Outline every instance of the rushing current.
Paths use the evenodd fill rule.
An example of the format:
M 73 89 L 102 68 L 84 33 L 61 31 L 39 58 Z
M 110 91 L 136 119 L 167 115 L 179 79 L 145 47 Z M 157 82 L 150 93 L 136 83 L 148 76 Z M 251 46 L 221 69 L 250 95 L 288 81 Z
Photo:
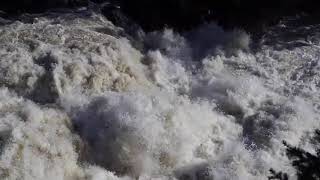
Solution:
M 9 180 L 258 180 L 267 179 L 270 167 L 287 172 L 293 180 L 296 174 L 284 152 L 283 140 L 293 145 L 307 148 L 312 152 L 312 143 L 308 141 L 311 132 L 319 127 L 320 111 L 320 25 L 295 23 L 302 17 L 285 18 L 277 25 L 267 29 L 259 42 L 254 42 L 249 34 L 242 30 L 225 31 L 213 22 L 205 24 L 183 33 L 178 33 L 170 29 L 146 33 L 139 29 L 128 31 L 124 28 L 118 27 L 98 12 L 87 9 L 81 9 L 75 12 L 53 12 L 34 15 L 24 14 L 16 20 L 0 19 L 0 179 Z

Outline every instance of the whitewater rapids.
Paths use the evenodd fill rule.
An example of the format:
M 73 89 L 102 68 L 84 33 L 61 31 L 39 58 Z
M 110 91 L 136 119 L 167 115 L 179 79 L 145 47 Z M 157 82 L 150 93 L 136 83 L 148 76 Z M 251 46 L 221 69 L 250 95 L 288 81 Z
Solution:
M 294 178 L 294 171 L 284 152 L 283 139 L 291 144 L 312 149 L 312 145 L 308 140 L 311 131 L 319 127 L 320 113 L 320 26 L 291 27 L 289 21 L 270 29 L 256 51 L 252 50 L 250 35 L 240 30 L 226 32 L 213 23 L 204 25 L 186 33 L 179 34 L 169 29 L 148 34 L 138 30 L 134 35 L 129 35 L 125 29 L 115 26 L 99 13 L 83 10 L 70 13 L 49 13 L 37 15 L 25 15 L 14 21 L 0 18 L 0 179 L 11 180 L 163 180 L 256 180 L 267 179 L 270 167 L 287 172 Z M 280 32 L 305 32 L 304 38 L 294 37 L 290 40 Z

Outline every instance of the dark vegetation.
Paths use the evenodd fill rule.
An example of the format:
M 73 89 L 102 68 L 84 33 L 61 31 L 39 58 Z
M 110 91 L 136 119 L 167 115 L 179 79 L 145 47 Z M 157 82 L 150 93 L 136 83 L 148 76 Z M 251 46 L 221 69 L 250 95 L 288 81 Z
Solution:
M 286 153 L 289 159 L 292 163 L 292 165 L 296 170 L 296 174 L 298 178 L 298 180 L 319 180 L 320 178 L 320 130 L 316 130 L 313 139 L 312 137 L 312 141 L 316 148 L 316 154 L 314 154 L 310 153 L 303 149 L 289 145 L 288 143 L 284 142 L 283 143 L 286 147 Z M 272 180 L 289 180 L 288 175 L 287 173 L 281 172 L 277 172 L 276 170 L 272 169 L 270 170 L 271 176 L 267 179 Z
M 277 22 L 281 17 L 303 13 L 311 14 L 316 19 L 318 19 L 318 11 L 320 8 L 320 4 L 319 0 L 265 0 L 261 1 L 253 0 L 91 0 L 92 2 L 99 3 L 109 2 L 122 8 L 113 8 L 114 6 L 107 5 L 103 8 L 103 12 L 108 16 L 119 15 L 119 11 L 132 19 L 145 30 L 149 31 L 165 27 L 166 26 L 172 27 L 178 30 L 185 30 L 207 21 L 216 21 L 221 25 L 226 28 L 240 27 L 249 31 L 253 31 L 264 26 L 272 25 Z M 0 0 L 0 10 L 10 14 L 17 14 L 25 12 L 29 12 L 36 13 L 45 11 L 50 8 L 64 7 L 87 6 L 89 0 Z M 117 17 L 113 18 L 117 20 Z

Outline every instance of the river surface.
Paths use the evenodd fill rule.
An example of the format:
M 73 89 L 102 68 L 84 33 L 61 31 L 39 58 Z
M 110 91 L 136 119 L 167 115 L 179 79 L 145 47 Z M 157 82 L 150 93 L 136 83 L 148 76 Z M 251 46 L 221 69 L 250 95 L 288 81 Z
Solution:
M 285 18 L 277 25 L 266 29 L 259 40 L 252 38 L 250 34 L 242 30 L 224 30 L 213 22 L 205 24 L 183 33 L 178 33 L 170 29 L 166 29 L 147 33 L 138 28 L 129 30 L 114 25 L 102 15 L 89 9 L 83 8 L 77 11 L 63 12 L 53 12 L 33 15 L 27 14 L 23 15 L 16 20 L 0 19 L 0 179 L 11 180 L 202 180 L 258 180 L 267 179 L 270 167 L 290 174 L 290 178 L 295 179 L 295 172 L 285 154 L 283 140 L 293 145 L 303 147 L 312 152 L 313 146 L 309 139 L 314 129 L 319 128 L 320 110 L 320 24 L 312 23 L 302 23 L 304 16 Z

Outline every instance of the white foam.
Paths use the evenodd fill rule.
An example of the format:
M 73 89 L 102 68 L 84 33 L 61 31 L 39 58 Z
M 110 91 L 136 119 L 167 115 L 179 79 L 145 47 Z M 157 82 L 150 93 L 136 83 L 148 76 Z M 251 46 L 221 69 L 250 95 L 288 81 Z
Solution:
M 249 52 L 250 36 L 242 31 L 225 32 L 215 24 L 208 24 L 184 34 L 179 34 L 167 29 L 163 31 L 148 33 L 142 37 L 146 48 L 143 52 L 135 49 L 128 37 L 123 37 L 121 28 L 116 27 L 101 15 L 88 12 L 77 13 L 40 15 L 31 23 L 17 21 L 0 27 L 0 120 L 0 178 L 5 179 L 86 179 L 90 180 L 119 179 L 217 179 L 232 179 L 247 180 L 266 179 L 270 168 L 279 169 L 292 174 L 293 170 L 283 152 L 281 141 L 285 140 L 295 145 L 305 144 L 301 138 L 318 126 L 320 94 L 318 90 L 319 82 L 319 52 L 318 44 L 290 49 L 275 50 L 270 46 L 265 46 L 256 53 Z

